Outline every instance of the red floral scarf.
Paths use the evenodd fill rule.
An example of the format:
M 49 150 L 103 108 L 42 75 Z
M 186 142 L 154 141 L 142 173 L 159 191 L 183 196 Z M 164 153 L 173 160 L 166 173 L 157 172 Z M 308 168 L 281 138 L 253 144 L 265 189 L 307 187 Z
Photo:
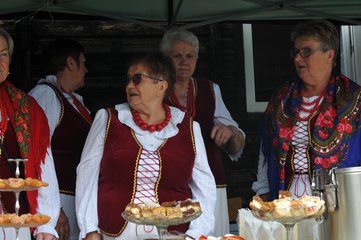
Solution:
M 348 146 L 350 138 L 355 135 L 361 126 L 361 87 L 342 75 L 333 76 L 330 81 L 319 109 L 319 113 L 309 119 L 309 129 L 310 143 L 308 155 L 309 159 L 311 159 L 312 169 L 328 169 L 339 166 L 346 159 L 348 152 Z M 295 81 L 284 85 L 271 99 L 265 113 L 264 128 L 262 139 L 263 147 L 263 151 L 267 161 L 275 161 L 279 168 L 279 179 L 281 183 L 281 188 L 284 189 L 285 169 L 286 160 L 289 156 L 292 145 L 291 143 L 295 129 L 297 118 L 302 102 L 301 90 L 303 86 L 303 82 L 299 78 Z
M 22 91 L 13 86 L 8 80 L 2 82 L 0 86 L 0 93 L 6 107 L 10 121 L 14 128 L 17 140 L 22 158 L 27 158 L 28 160 L 25 165 L 25 176 L 34 178 L 41 179 L 41 171 L 40 164 L 44 163 L 46 154 L 50 141 L 50 132 L 46 117 L 43 111 L 33 98 Z M 37 205 L 37 199 L 38 191 L 28 191 L 27 194 L 31 213 L 36 213 Z

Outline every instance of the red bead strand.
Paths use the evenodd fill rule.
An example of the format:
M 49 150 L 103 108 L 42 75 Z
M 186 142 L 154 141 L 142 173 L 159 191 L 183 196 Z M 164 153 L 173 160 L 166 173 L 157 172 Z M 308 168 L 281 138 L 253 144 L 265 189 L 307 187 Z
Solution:
M 132 116 L 133 114 L 133 119 L 136 125 L 145 131 L 147 130 L 151 132 L 157 131 L 161 131 L 165 126 L 167 126 L 170 121 L 171 117 L 171 113 L 169 105 L 163 104 L 164 109 L 166 114 L 166 116 L 163 122 L 155 125 L 149 125 L 142 120 L 139 114 L 136 110 L 132 109 L 131 110 Z
M 3 101 L 1 100 L 0 106 L 1 116 L 0 131 L 0 135 L 1 137 L 4 136 L 5 133 L 7 129 L 8 125 L 8 116 L 7 112 L 6 107 Z
M 298 115 L 298 119 L 302 121 L 308 121 L 319 108 L 320 101 L 321 101 L 324 96 L 326 92 L 326 88 L 316 99 L 310 102 L 308 102 L 304 101 L 304 97 L 302 97 L 302 103 L 300 107 L 300 111 L 302 111 L 308 113 L 309 113 L 309 115 L 305 117 L 301 117 L 299 112 Z M 311 105 L 315 105 L 309 109 L 308 109 L 303 106 L 313 106 Z
M 314 104 L 318 105 L 318 104 L 324 95 L 325 95 L 327 88 L 325 88 L 321 94 L 315 99 L 313 101 L 309 102 L 304 101 L 304 90 L 302 90 L 302 105 L 307 106 L 312 106 Z

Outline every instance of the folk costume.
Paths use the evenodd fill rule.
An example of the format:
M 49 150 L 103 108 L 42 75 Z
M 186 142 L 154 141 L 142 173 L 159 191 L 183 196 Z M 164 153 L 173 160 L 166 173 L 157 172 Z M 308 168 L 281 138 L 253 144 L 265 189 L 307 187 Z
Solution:
M 143 236 L 154 236 L 157 232 L 154 227 L 134 224 L 126 221 L 120 216 L 129 202 L 144 204 L 149 203 L 161 203 L 165 201 L 182 200 L 190 198 L 201 203 L 202 215 L 197 219 L 186 225 L 178 225 L 176 229 L 196 238 L 203 234 L 208 235 L 214 226 L 214 213 L 216 191 L 215 182 L 207 162 L 207 158 L 198 123 L 194 122 L 181 111 L 175 108 L 170 108 L 171 118 L 169 123 L 160 131 L 153 131 L 143 130 L 134 122 L 131 110 L 128 104 L 120 104 L 111 109 L 98 111 L 88 136 L 80 163 L 77 170 L 76 201 L 78 222 L 81 230 L 80 238 L 84 238 L 87 233 L 95 231 L 101 232 L 104 239 L 137 239 Z
M 48 135 L 49 130 L 46 118 L 42 110 L 33 98 L 16 88 L 6 80 L 0 84 L 0 138 L 1 142 L 0 173 L 0 179 L 15 178 L 15 172 L 16 166 L 14 162 L 8 162 L 8 159 L 20 158 L 29 160 L 25 164 L 20 162 L 20 177 L 23 178 L 29 177 L 38 179 L 48 183 L 48 187 L 39 188 L 39 190 L 23 192 L 20 195 L 20 207 L 19 214 L 29 213 L 33 214 L 38 213 L 47 215 L 51 217 L 50 222 L 37 228 L 34 233 L 43 232 L 49 233 L 58 236 L 55 230 L 56 223 L 59 213 L 60 204 L 59 201 L 58 186 L 51 153 Z M 15 213 L 15 195 L 11 192 L 1 192 L 0 196 L 1 204 L 1 213 Z M 4 228 L 0 233 L 0 238 L 7 239 L 15 239 L 15 233 L 14 229 Z M 28 230 L 22 230 L 20 233 L 20 239 L 30 239 L 30 234 Z
M 312 171 L 316 169 L 329 169 L 335 167 L 343 168 L 344 167 L 361 166 L 361 87 L 346 77 L 341 75 L 333 75 L 325 91 L 321 95 L 306 99 L 301 95 L 303 83 L 299 78 L 290 84 L 286 84 L 272 97 L 266 110 L 263 124 L 261 156 L 259 164 L 258 180 L 253 184 L 253 189 L 258 195 L 269 192 L 272 199 L 277 198 L 279 189 L 289 189 L 294 198 L 312 194 L 310 186 L 312 177 Z
M 217 187 L 217 205 L 215 214 L 216 216 L 216 224 L 214 232 L 211 234 L 214 236 L 221 236 L 229 233 L 229 221 L 227 201 L 227 195 L 226 188 L 227 184 L 221 150 L 211 138 L 211 132 L 214 125 L 220 123 L 237 127 L 241 133 L 245 136 L 244 132 L 238 128 L 238 124 L 233 120 L 222 99 L 222 98 L 219 86 L 211 81 L 207 80 L 198 80 L 190 79 L 188 87 L 188 98 L 187 105 L 183 106 L 178 100 L 174 92 L 172 92 L 167 102 L 171 105 L 176 107 L 193 117 L 200 124 L 204 141 L 206 147 L 208 160 L 211 169 L 216 181 Z M 242 149 L 239 153 L 229 157 L 234 161 L 238 160 L 242 152 Z
M 79 230 L 76 219 L 75 208 L 75 196 L 76 168 L 79 163 L 84 144 L 92 122 L 89 112 L 84 105 L 81 96 L 75 93 L 66 93 L 57 82 L 56 76 L 52 75 L 48 75 L 45 79 L 41 79 L 35 87 L 28 93 L 35 98 L 46 114 L 50 127 L 51 146 L 54 160 L 55 168 L 58 178 L 62 209 L 68 217 L 70 228 L 70 234 L 69 239 L 73 240 L 78 239 L 79 234 Z M 81 103 L 81 106 L 76 105 Z

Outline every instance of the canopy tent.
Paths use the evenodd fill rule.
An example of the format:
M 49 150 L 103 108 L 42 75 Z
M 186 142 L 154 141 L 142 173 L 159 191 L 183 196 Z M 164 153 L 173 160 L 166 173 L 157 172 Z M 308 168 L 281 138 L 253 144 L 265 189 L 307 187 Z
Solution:
M 19 0 L 7 1 L 3 0 L 0 4 L 0 15 L 27 12 L 31 14 L 35 14 L 40 11 L 51 12 L 69 13 L 100 16 L 135 23 L 154 28 L 158 28 L 162 30 L 177 23 L 183 23 L 182 28 L 191 28 L 228 20 L 254 21 L 255 20 L 296 20 L 301 19 L 324 18 L 330 19 L 352 25 L 361 25 L 361 0 Z M 164 26 L 152 24 L 152 22 L 164 22 L 168 24 Z

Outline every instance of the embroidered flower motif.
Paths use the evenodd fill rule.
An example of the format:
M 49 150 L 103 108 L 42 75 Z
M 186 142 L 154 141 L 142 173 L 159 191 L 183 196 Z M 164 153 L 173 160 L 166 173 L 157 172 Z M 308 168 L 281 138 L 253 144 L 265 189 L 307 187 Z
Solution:
M 23 95 L 19 92 L 15 93 L 15 99 L 20 100 L 21 100 L 22 96 Z
M 322 162 L 322 158 L 320 157 L 316 157 L 314 161 L 316 165 L 320 165 Z
M 280 137 L 285 139 L 289 141 L 292 140 L 294 131 L 295 129 L 295 125 L 292 129 L 288 127 L 284 128 L 280 128 L 280 134 L 279 132 Z
M 342 118 L 340 122 L 337 126 L 336 129 L 338 133 L 342 134 L 344 132 L 348 134 L 352 133 L 352 126 L 351 126 L 346 118 Z
M 283 142 L 282 147 L 283 150 L 288 151 L 289 149 L 289 147 L 287 143 L 285 142 Z
M 30 133 L 29 129 L 30 123 L 30 104 L 27 98 L 27 95 L 20 90 L 15 88 L 11 86 L 7 86 L 7 90 L 12 99 L 14 108 L 14 120 L 15 124 L 14 128 L 22 157 L 27 158 L 29 149 L 30 141 Z
M 323 168 L 328 169 L 330 166 L 330 158 L 327 158 L 323 159 L 321 165 L 322 163 Z
M 21 112 L 28 114 L 29 112 L 29 107 L 26 103 L 26 105 L 21 106 Z
M 338 133 L 342 134 L 344 130 L 344 125 L 340 123 L 339 123 L 336 128 L 336 129 Z
M 318 132 L 321 138 L 325 139 L 329 137 L 329 134 L 324 132 L 325 131 L 319 130 Z
M 337 115 L 335 108 L 331 106 L 330 107 L 329 105 L 328 110 L 333 118 L 336 117 L 336 113 Z
M 330 110 L 326 110 L 323 114 L 321 111 L 318 116 L 315 125 L 321 127 L 321 128 L 325 127 L 328 128 L 332 128 L 334 127 L 333 118 L 333 114 Z
M 328 169 L 326 168 L 330 168 L 331 165 L 336 165 L 338 161 L 338 156 L 336 155 L 332 155 L 332 156 L 328 158 L 316 157 L 314 161 L 315 164 L 318 165 L 322 165 L 322 167 Z
M 345 132 L 348 134 L 352 133 L 352 126 L 349 124 L 348 123 L 345 127 Z
M 337 155 L 334 155 L 330 157 L 330 163 L 332 164 L 336 164 L 338 162 L 338 158 Z
M 21 132 L 17 132 L 16 134 L 17 138 L 17 141 L 20 143 L 22 143 L 24 139 L 23 140 L 23 136 Z

